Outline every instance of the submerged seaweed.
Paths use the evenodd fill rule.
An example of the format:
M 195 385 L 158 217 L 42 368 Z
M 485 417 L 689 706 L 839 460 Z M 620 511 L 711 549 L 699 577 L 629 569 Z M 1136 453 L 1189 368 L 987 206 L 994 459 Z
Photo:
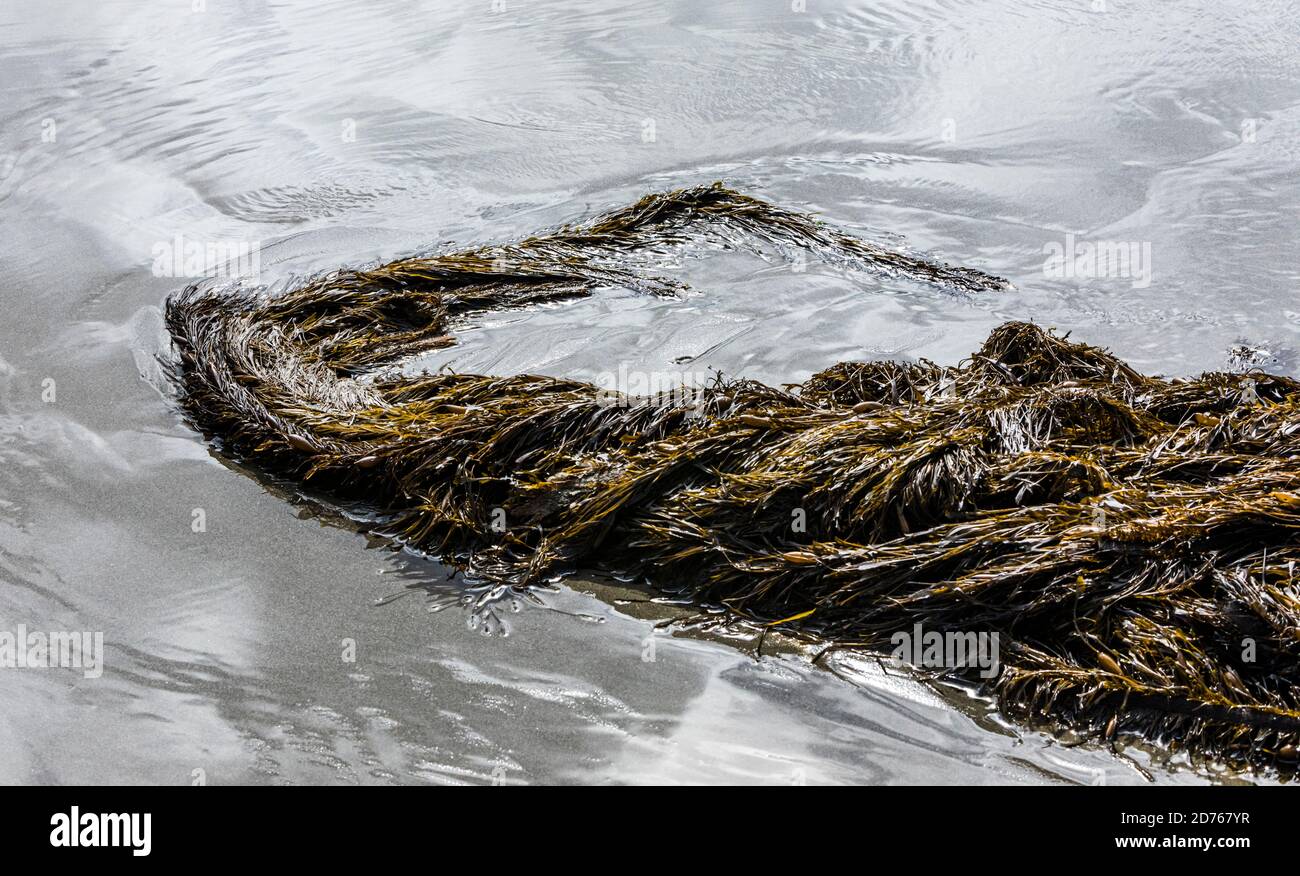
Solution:
M 1023 323 L 1005 323 L 959 367 L 897 362 L 840 363 L 787 390 L 721 377 L 688 404 L 625 397 L 614 404 L 591 384 L 540 376 L 404 375 L 386 365 L 451 342 L 454 325 L 476 313 L 582 296 L 611 283 L 671 296 L 675 285 L 622 267 L 619 256 L 711 236 L 809 249 L 829 257 L 966 291 L 1007 289 L 1000 279 L 877 247 L 810 219 L 714 185 L 646 197 L 631 207 L 524 241 L 319 276 L 278 297 L 186 290 L 166 305 L 182 402 L 194 425 L 255 467 L 386 511 L 385 532 L 414 547 L 441 554 L 483 579 L 525 587 L 580 567 L 604 566 L 837 647 L 887 648 L 898 630 L 995 631 L 1002 638 L 1001 673 L 986 684 L 1007 716 L 1050 722 L 1106 737 L 1128 733 L 1237 764 L 1295 769 L 1300 738 L 1300 591 L 1292 578 L 1300 523 L 1300 383 L 1254 371 L 1170 381 L 1141 375 L 1112 355 Z

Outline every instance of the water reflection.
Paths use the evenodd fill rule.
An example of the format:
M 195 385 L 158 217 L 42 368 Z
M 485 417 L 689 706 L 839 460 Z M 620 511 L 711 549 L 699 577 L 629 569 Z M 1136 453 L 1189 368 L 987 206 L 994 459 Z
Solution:
M 107 667 L 98 683 L 58 673 L 0 673 L 0 781 L 191 781 L 195 769 L 218 782 L 875 781 L 1145 781 L 1132 765 L 1099 748 L 1066 749 L 1044 735 L 1005 727 L 978 706 L 926 695 L 869 663 L 814 669 L 796 652 L 755 659 L 727 639 L 655 630 L 659 610 L 575 581 L 531 598 L 454 579 L 428 561 L 368 550 L 352 529 L 300 520 L 282 494 L 218 463 L 177 419 L 155 367 L 158 304 L 187 278 L 153 275 L 153 247 L 175 238 L 260 244 L 263 282 L 447 246 L 512 238 L 662 189 L 714 180 L 826 216 L 888 246 L 906 245 L 1012 278 L 1017 292 L 983 298 L 942 295 L 831 267 L 723 251 L 676 263 L 696 293 L 673 302 L 619 292 L 484 324 L 445 355 L 457 370 L 535 370 L 581 378 L 628 367 L 715 370 L 780 384 L 844 358 L 923 356 L 948 364 L 976 349 L 991 326 L 1011 317 L 1060 326 L 1149 370 L 1181 375 L 1225 366 L 1244 344 L 1289 371 L 1300 346 L 1294 225 L 1300 86 L 1297 22 L 1289 3 L 1107 4 L 947 0 L 741 4 L 638 0 L 611 8 L 578 2 L 456 4 L 342 0 L 300 6 L 260 2 L 157 5 L 69 0 L 40 7 L 0 6 L 0 220 L 6 231 L 0 336 L 0 622 L 105 632 Z M 1044 246 L 1067 236 L 1150 243 L 1153 283 L 1044 276 Z M 1208 778 L 1133 755 L 1161 783 Z

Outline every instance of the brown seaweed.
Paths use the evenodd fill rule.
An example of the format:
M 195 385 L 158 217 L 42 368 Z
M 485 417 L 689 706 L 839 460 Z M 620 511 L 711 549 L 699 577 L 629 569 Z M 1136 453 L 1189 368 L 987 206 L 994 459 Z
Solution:
M 403 544 L 443 556 L 475 576 L 525 587 L 575 569 L 599 567 L 639 574 L 652 585 L 841 648 L 887 649 L 898 630 L 995 631 L 1002 641 L 1000 674 L 984 684 L 1007 716 L 1108 737 L 1129 734 L 1238 765 L 1295 769 L 1300 733 L 1300 594 L 1293 577 L 1300 523 L 1300 383 L 1258 372 L 1169 380 L 1141 375 L 1111 354 L 1025 323 L 1002 324 L 972 356 L 953 368 L 921 362 L 840 363 L 787 390 L 721 377 L 688 401 L 608 397 L 589 383 L 534 375 L 404 374 L 391 366 L 414 354 L 453 343 L 453 328 L 476 313 L 578 297 L 610 283 L 667 296 L 679 287 L 627 267 L 628 252 L 669 247 L 710 235 L 732 246 L 748 241 L 790 247 L 971 293 L 1009 288 L 999 278 L 878 247 L 804 216 L 714 185 L 649 196 L 630 207 L 516 243 L 324 274 L 276 297 L 190 288 L 166 304 L 181 402 L 193 424 L 252 467 L 385 512 L 384 531 Z

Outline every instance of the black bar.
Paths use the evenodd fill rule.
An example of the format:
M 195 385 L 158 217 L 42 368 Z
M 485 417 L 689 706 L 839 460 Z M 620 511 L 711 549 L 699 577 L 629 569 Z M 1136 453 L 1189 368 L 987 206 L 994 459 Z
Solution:
M 517 855 L 522 862 L 575 860 L 669 862 L 685 851 L 713 848 L 722 859 L 807 867 L 848 856 L 868 868 L 894 851 L 918 854 L 917 863 L 1018 861 L 1017 868 L 1034 869 L 1103 858 L 1113 860 L 1231 862 L 1249 854 L 1283 854 L 1295 845 L 1294 798 L 1287 787 L 1004 787 L 982 788 L 905 786 L 860 788 L 456 788 L 238 787 L 0 788 L 0 813 L 8 853 L 58 858 L 258 863 L 270 856 L 300 863 L 415 853 L 437 868 L 487 856 L 495 867 Z M 71 818 L 74 806 L 84 831 L 88 814 L 148 814 L 148 855 L 136 855 L 131 842 L 142 835 L 144 822 L 117 847 L 53 846 L 61 818 Z M 1153 845 L 1147 848 L 1119 847 L 1131 841 Z

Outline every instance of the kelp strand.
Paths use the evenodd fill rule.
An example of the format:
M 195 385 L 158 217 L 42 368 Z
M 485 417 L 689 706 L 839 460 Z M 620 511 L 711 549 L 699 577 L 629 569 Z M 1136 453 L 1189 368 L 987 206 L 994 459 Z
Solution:
M 1300 514 L 1300 384 L 1261 373 L 1213 373 L 1185 381 L 1143 376 L 1107 352 L 1023 323 L 1005 323 L 956 368 L 921 362 L 843 362 L 785 390 L 722 376 L 687 404 L 632 398 L 614 404 L 590 383 L 531 375 L 404 374 L 389 366 L 420 352 L 452 344 L 454 327 L 474 314 L 580 297 L 611 283 L 660 295 L 680 294 L 680 286 L 628 267 L 630 253 L 700 241 L 797 247 L 859 267 L 975 293 L 1010 288 L 997 277 L 892 251 L 715 184 L 656 195 L 592 220 L 522 241 L 317 276 L 276 297 L 190 288 L 166 303 L 180 401 L 194 425 L 256 469 L 386 512 L 385 534 L 461 565 L 470 575 L 525 587 L 580 567 L 641 574 L 651 585 L 843 648 L 884 649 L 898 630 L 998 632 L 1002 672 L 985 685 L 1008 717 L 1107 737 L 1124 733 L 1241 765 L 1295 770 L 1300 739 L 1300 593 L 1293 579 Z

